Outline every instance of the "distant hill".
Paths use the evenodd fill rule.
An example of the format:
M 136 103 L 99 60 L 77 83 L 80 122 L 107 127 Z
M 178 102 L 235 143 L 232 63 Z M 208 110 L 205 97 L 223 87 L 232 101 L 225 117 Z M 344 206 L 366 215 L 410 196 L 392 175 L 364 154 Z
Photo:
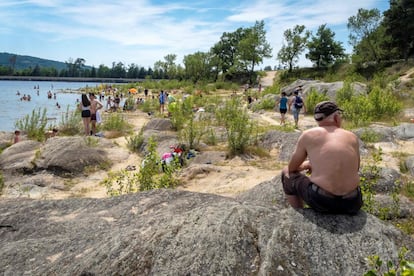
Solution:
M 48 68 L 52 67 L 57 69 L 59 71 L 67 68 L 67 65 L 63 62 L 56 61 L 45 59 L 30 56 L 20 55 L 8 53 L 2 52 L 4 53 L 0 53 L 0 64 L 1 66 L 10 67 L 11 65 L 10 60 L 16 55 L 16 59 L 14 69 L 16 70 L 20 70 L 28 68 L 35 68 L 36 66 L 37 65 L 43 68 Z

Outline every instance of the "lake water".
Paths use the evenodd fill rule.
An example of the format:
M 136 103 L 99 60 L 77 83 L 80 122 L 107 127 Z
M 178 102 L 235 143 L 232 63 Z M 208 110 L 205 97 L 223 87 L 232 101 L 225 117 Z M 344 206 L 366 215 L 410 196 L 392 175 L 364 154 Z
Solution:
M 66 113 L 68 106 L 70 111 L 73 111 L 77 105 L 76 101 L 81 98 L 79 88 L 92 87 L 96 87 L 101 85 L 101 83 L 73 82 L 60 82 L 38 81 L 14 81 L 2 80 L 0 83 L 0 93 L 1 97 L 0 104 L 0 131 L 14 131 L 16 121 L 22 118 L 26 115 L 31 115 L 33 110 L 37 110 L 41 108 L 42 113 L 44 108 L 46 108 L 50 125 L 58 125 L 63 114 Z M 56 93 L 56 98 L 49 99 L 47 95 L 49 90 L 52 94 Z M 24 95 L 32 97 L 30 101 L 20 100 Z M 60 106 L 60 108 L 57 107 L 57 102 Z M 18 91 L 21 95 L 16 95 Z M 39 96 L 37 93 L 39 90 Z M 69 93 L 71 91 L 74 93 Z

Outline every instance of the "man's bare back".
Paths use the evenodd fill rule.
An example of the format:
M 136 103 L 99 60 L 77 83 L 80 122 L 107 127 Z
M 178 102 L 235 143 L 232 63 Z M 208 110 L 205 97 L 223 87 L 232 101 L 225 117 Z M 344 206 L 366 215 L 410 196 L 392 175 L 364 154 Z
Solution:
M 303 208 L 305 202 L 313 208 L 322 212 L 344 213 L 355 214 L 362 206 L 362 194 L 359 187 L 359 168 L 360 164 L 359 141 L 356 135 L 351 132 L 341 128 L 342 118 L 341 111 L 335 103 L 327 101 L 318 104 L 315 108 L 314 117 L 319 126 L 305 131 L 300 136 L 287 167 L 282 170 L 282 182 L 284 191 L 291 206 L 295 208 Z M 305 175 L 302 171 L 307 171 L 311 176 Z
M 335 126 L 322 126 L 305 131 L 302 136 L 300 145 L 307 153 L 311 165 L 312 171 L 310 178 L 312 182 L 316 184 L 323 189 L 335 195 L 345 195 L 356 189 L 359 184 L 359 177 L 358 173 L 359 167 L 359 152 L 358 139 L 353 133 Z

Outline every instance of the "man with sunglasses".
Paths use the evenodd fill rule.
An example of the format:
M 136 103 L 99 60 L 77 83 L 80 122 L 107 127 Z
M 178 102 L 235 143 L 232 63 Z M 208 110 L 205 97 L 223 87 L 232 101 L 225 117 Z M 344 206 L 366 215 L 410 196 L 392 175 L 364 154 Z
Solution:
M 318 127 L 306 130 L 301 135 L 287 167 L 282 170 L 282 182 L 284 191 L 291 206 L 295 208 L 303 208 L 305 203 L 314 210 L 325 213 L 348 214 L 355 214 L 362 206 L 362 196 L 359 185 L 359 169 L 360 163 L 359 144 L 357 136 L 351 132 L 341 128 L 342 121 L 341 110 L 333 101 L 325 101 L 317 104 L 314 111 L 314 118 L 318 124 Z

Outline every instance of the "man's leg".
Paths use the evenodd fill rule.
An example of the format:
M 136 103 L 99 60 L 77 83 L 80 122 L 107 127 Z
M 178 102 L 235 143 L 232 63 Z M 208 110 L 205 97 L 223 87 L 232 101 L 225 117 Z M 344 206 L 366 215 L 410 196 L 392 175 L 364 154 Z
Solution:
M 292 207 L 296 209 L 305 207 L 304 206 L 304 203 L 302 199 L 296 195 L 290 195 L 286 194 L 286 196 L 289 203 Z M 289 177 L 288 168 L 286 167 L 282 169 L 283 178 L 287 180 L 289 179 Z M 282 183 L 284 186 L 287 185 L 291 185 L 291 183 L 286 183 L 288 184 Z M 282 182 L 284 182 L 283 179 Z M 284 192 L 286 193 L 286 191 Z

